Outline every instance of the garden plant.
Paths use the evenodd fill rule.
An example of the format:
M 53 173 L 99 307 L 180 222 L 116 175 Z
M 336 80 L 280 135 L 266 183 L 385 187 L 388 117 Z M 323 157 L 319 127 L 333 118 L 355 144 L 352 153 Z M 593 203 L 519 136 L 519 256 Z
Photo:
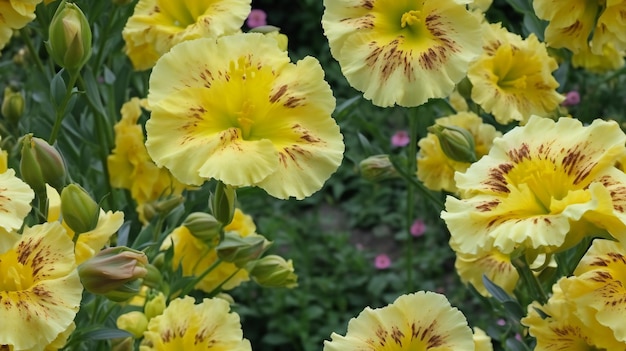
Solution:
M 626 351 L 626 94 L 626 0 L 0 0 L 0 252 L 0 350 L 191 350 L 401 351 L 580 350 Z

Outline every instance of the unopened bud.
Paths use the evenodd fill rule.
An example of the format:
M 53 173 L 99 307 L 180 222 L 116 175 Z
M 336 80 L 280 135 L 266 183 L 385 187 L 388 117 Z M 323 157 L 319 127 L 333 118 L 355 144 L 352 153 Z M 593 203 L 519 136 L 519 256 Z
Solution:
M 185 220 L 183 224 L 193 236 L 206 243 L 211 246 L 216 244 L 220 239 L 222 228 L 222 224 L 214 217 L 208 213 L 194 212 L 189 215 Z
M 215 192 L 209 199 L 211 211 L 214 217 L 225 226 L 229 224 L 232 220 L 235 212 L 236 192 L 235 188 L 218 181 Z
M 268 248 L 271 243 L 264 238 L 263 236 L 255 234 L 243 237 L 236 232 L 226 232 L 223 239 L 219 244 L 216 249 L 218 257 L 224 261 L 232 263 L 241 268 L 245 266 L 247 263 L 260 257 L 263 252 Z
M 151 264 L 146 264 L 147 273 L 143 279 L 143 284 L 151 288 L 159 288 L 160 286 L 163 282 L 163 277 L 159 269 L 155 266 Z
M 157 295 L 145 304 L 144 309 L 145 316 L 149 319 L 151 319 L 162 314 L 166 307 L 166 299 L 163 293 L 159 292 Z
M 384 180 L 391 179 L 398 177 L 398 174 L 395 168 L 391 162 L 388 155 L 382 154 L 378 155 L 371 156 L 361 161 L 359 165 L 362 176 L 366 179 L 373 182 L 379 182 Z
M 143 334 L 147 329 L 149 320 L 145 314 L 139 311 L 130 311 L 132 312 L 125 313 L 119 316 L 116 321 L 117 328 L 124 330 L 132 334 L 134 338 L 141 338 Z
M 17 125 L 24 112 L 25 100 L 23 94 L 19 91 L 14 91 L 11 87 L 6 87 L 4 91 L 4 95 L 1 108 L 1 113 L 8 121 L 14 125 Z
M 291 260 L 286 261 L 284 258 L 276 255 L 268 255 L 256 261 L 251 262 L 247 265 L 247 269 L 252 279 L 260 285 L 266 287 L 280 287 L 293 288 L 297 286 L 297 276 L 294 272 L 293 264 Z
M 447 126 L 436 124 L 428 128 L 428 131 L 436 135 L 440 143 L 441 148 L 445 155 L 452 160 L 460 162 L 472 163 L 477 161 L 475 150 L 474 138 L 466 129 L 455 126 Z
M 52 146 L 42 139 L 34 137 L 29 133 L 22 138 L 22 144 L 20 166 L 20 170 L 23 180 L 30 185 L 37 194 L 45 194 L 46 189 L 45 184 L 47 183 L 59 191 L 65 186 L 67 177 L 66 174 L 66 167 L 63 159 L 60 153 Z
M 85 190 L 79 184 L 70 184 L 61 191 L 61 212 L 63 221 L 77 234 L 85 233 L 94 229 L 97 224 L 100 211 L 100 207 Z
M 52 19 L 50 23 L 49 32 L 49 41 L 46 43 L 50 53 L 56 63 L 71 72 L 77 72 L 82 68 L 89 58 L 91 54 L 92 40 L 92 34 L 87 20 L 84 14 L 77 5 L 70 3 L 62 2 Z
M 79 275 L 85 289 L 95 294 L 101 294 L 114 301 L 120 302 L 125 301 L 139 293 L 141 285 L 140 279 L 144 277 L 148 272 L 146 268 L 148 261 L 146 256 L 143 252 L 124 247 L 110 247 L 103 250 L 90 259 L 79 265 L 78 270 Z

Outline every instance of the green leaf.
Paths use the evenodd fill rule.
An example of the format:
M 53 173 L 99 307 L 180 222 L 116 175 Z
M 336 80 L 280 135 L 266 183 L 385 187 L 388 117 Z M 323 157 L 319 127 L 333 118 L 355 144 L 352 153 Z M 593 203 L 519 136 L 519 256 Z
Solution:
M 99 92 L 98 84 L 94 76 L 93 71 L 89 67 L 85 67 L 83 71 L 83 78 L 85 86 L 85 91 L 87 98 L 89 102 L 97 111 L 101 116 L 106 116 L 106 111 L 103 105 Z
M 500 287 L 494 283 L 485 275 L 483 275 L 482 280 L 488 292 L 498 301 L 502 303 L 507 302 L 514 301 L 516 300 L 512 297 L 505 291 Z
M 51 98 L 54 103 L 55 107 L 58 107 L 62 105 L 67 89 L 67 87 L 62 75 L 63 75 L 64 70 L 60 70 L 53 78 L 50 83 Z
M 524 13 L 534 12 L 532 5 L 529 1 L 530 0 L 507 0 L 507 1 L 515 10 L 519 12 Z
M 105 340 L 119 338 L 125 338 L 133 335 L 128 332 L 123 330 L 111 328 L 103 328 L 91 331 L 84 334 L 82 338 L 88 340 Z

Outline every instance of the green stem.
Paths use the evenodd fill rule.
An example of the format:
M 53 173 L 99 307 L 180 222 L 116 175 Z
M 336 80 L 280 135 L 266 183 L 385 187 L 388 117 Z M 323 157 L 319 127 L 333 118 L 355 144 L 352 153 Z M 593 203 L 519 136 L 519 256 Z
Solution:
M 37 67 L 45 76 L 49 78 L 48 72 L 45 68 L 38 54 L 26 29 L 26 27 L 19 29 L 20 35 L 28 49 Z
M 213 289 L 209 295 L 211 297 L 215 296 L 218 292 L 219 293 L 223 285 L 225 284 L 237 274 L 241 269 L 242 268 L 240 268 L 235 271 L 223 281 L 214 289 Z
M 411 240 L 411 227 L 414 220 L 415 190 L 415 186 L 413 182 L 407 181 L 407 188 L 406 220 L 407 240 L 407 244 L 405 250 L 405 256 L 407 279 L 407 288 L 409 293 L 414 291 L 414 287 L 412 274 L 413 270 L 413 246 Z M 418 137 L 418 118 L 417 113 L 409 115 L 409 127 L 410 141 L 408 149 L 408 154 L 407 173 L 412 175 L 416 173 L 416 161 Z
M 523 254 L 519 257 L 515 258 L 510 261 L 516 269 L 525 286 L 529 289 L 532 295 L 532 299 L 537 301 L 541 303 L 542 305 L 546 303 L 548 299 L 547 295 L 544 290 L 537 278 L 533 273 L 528 264 L 524 255 Z M 530 301 L 522 301 L 523 304 L 527 302 L 530 303 Z
M 81 73 L 78 72 L 70 72 L 70 78 L 69 83 L 67 87 L 65 95 L 61 104 L 56 110 L 56 116 L 52 131 L 50 137 L 48 141 L 50 145 L 53 145 L 57 138 L 59 133 L 62 122 L 66 114 L 66 109 L 72 95 L 72 92 L 76 82 Z
M 195 286 L 220 264 L 223 262 L 220 258 L 217 258 L 216 261 L 201 274 L 197 276 L 194 280 L 189 283 L 182 289 L 180 294 L 178 294 L 178 296 L 182 296 L 187 295 L 190 291 L 194 289 Z
M 390 156 L 390 160 L 396 170 L 400 176 L 408 182 L 415 186 L 414 190 L 417 190 L 420 194 L 426 198 L 436 206 L 436 210 L 440 211 L 444 209 L 444 202 L 440 198 L 435 195 L 419 181 L 415 177 L 415 173 L 409 173 L 405 168 L 405 166 L 401 165 L 396 158 Z

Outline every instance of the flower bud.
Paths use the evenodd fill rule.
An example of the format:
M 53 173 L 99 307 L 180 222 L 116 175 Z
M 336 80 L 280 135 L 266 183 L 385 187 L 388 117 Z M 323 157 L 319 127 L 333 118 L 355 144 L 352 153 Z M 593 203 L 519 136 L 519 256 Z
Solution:
M 51 55 L 57 64 L 71 72 L 77 72 L 82 68 L 89 58 L 91 54 L 92 40 L 92 34 L 87 20 L 84 14 L 77 5 L 70 3 L 62 2 L 58 8 L 50 23 L 49 32 L 49 40 L 46 44 Z
M 293 288 L 297 286 L 297 276 L 294 272 L 293 265 L 291 260 L 287 261 L 282 257 L 275 255 L 268 255 L 258 260 L 249 263 L 246 268 L 253 280 L 257 282 L 260 285 L 266 287 L 280 287 Z
M 436 135 L 440 143 L 441 148 L 445 155 L 452 160 L 460 162 L 471 163 L 477 161 L 475 150 L 474 138 L 466 129 L 455 126 L 447 126 L 436 124 L 428 128 L 428 131 Z
M 60 153 L 52 146 L 42 139 L 34 137 L 29 133 L 22 138 L 22 144 L 20 166 L 20 170 L 23 180 L 38 194 L 45 194 L 46 190 L 45 184 L 48 183 L 59 192 L 65 186 L 67 177 L 66 174 L 66 167 L 63 159 Z
M 146 275 L 143 279 L 143 284 L 149 287 L 154 288 L 159 288 L 163 281 L 163 277 L 160 271 L 157 267 L 152 264 L 148 264 L 146 265 L 147 273 Z
M 183 224 L 193 236 L 206 243 L 211 246 L 215 245 L 220 239 L 222 228 L 221 223 L 211 215 L 207 213 L 197 212 L 193 212 L 185 220 Z
M 156 215 L 164 216 L 171 212 L 171 211 L 184 202 L 184 197 L 177 195 L 172 195 L 172 196 L 147 203 L 142 204 L 138 210 L 140 213 L 140 218 L 142 222 L 146 223 L 152 220 Z
M 100 211 L 100 207 L 80 185 L 76 184 L 70 184 L 61 191 L 61 212 L 63 221 L 77 234 L 84 233 L 94 229 L 97 224 Z
M 229 224 L 232 220 L 235 212 L 236 192 L 235 188 L 218 181 L 215 192 L 210 199 L 210 205 L 211 211 L 214 217 L 225 226 Z
M 227 262 L 233 263 L 238 267 L 242 268 L 249 262 L 258 258 L 269 247 L 270 242 L 260 235 L 251 235 L 243 237 L 236 232 L 226 232 L 223 239 L 216 248 L 217 254 L 219 258 Z
M 132 334 L 134 338 L 141 338 L 143 334 L 147 329 L 149 320 L 145 314 L 139 311 L 130 311 L 132 312 L 125 313 L 119 316 L 116 321 L 116 325 L 118 329 L 124 330 Z
M 19 91 L 14 91 L 10 87 L 6 87 L 4 91 L 4 97 L 2 102 L 1 111 L 2 115 L 11 123 L 16 126 L 24 112 L 25 101 L 23 94 Z
M 398 174 L 395 168 L 391 162 L 388 155 L 382 154 L 378 155 L 371 156 L 361 161 L 359 165 L 362 176 L 366 179 L 373 182 L 379 182 L 384 180 L 391 179 L 398 177 Z
M 99 294 L 104 295 L 111 300 L 119 302 L 127 300 L 139 293 L 141 282 L 139 279 L 143 278 L 148 272 L 146 268 L 148 261 L 146 256 L 143 252 L 124 247 L 110 247 L 103 250 L 90 259 L 79 265 L 78 270 L 81 281 L 85 289 L 95 294 Z
M 151 319 L 162 314 L 166 307 L 166 300 L 164 295 L 161 291 L 157 295 L 145 304 L 144 309 L 145 316 L 150 320 Z

